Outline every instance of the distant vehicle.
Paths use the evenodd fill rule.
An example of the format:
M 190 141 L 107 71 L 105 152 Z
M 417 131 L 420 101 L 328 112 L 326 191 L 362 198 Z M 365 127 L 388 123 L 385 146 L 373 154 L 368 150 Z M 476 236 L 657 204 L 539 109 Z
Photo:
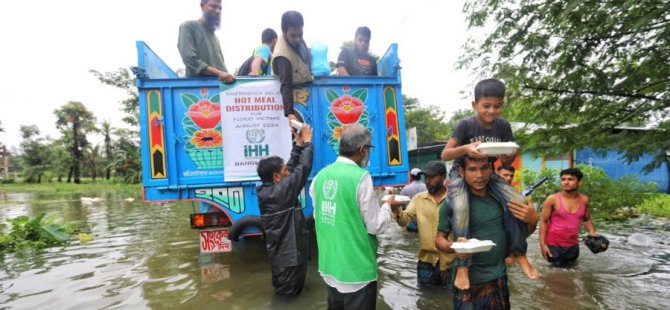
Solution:
M 200 230 L 201 253 L 229 251 L 233 245 L 229 240 L 237 241 L 240 236 L 262 235 L 260 216 L 256 194 L 257 180 L 224 182 L 224 150 L 220 142 L 227 134 L 221 130 L 220 92 L 228 87 L 215 78 L 181 78 L 172 70 L 142 41 L 137 41 L 138 67 L 133 68 L 139 93 L 140 125 L 143 184 L 143 200 L 148 203 L 175 201 L 193 201 L 199 203 L 199 210 L 190 215 L 191 227 Z M 379 77 L 318 77 L 307 87 L 307 92 L 296 96 L 300 104 L 295 104 L 299 120 L 314 127 L 314 163 L 307 186 L 318 171 L 336 159 L 340 133 L 346 124 L 359 123 L 371 129 L 373 136 L 372 142 L 374 146 L 369 166 L 375 187 L 406 185 L 409 170 L 401 89 L 401 81 L 397 45 L 393 43 L 379 62 Z M 310 218 L 314 211 L 309 196 L 303 193 L 301 201 L 305 216 Z M 248 78 L 240 77 L 235 84 L 265 81 L 272 78 Z M 263 132 L 253 132 L 252 139 L 261 140 Z M 197 137 L 212 143 L 198 143 Z

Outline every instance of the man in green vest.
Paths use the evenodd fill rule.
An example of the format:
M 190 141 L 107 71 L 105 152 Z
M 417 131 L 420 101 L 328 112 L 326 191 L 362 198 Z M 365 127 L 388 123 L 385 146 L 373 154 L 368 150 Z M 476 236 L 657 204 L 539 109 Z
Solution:
M 293 108 L 294 102 L 299 102 L 306 99 L 298 93 L 305 93 L 304 85 L 313 81 L 310 69 L 311 65 L 311 55 L 303 39 L 303 27 L 304 23 L 302 15 L 296 11 L 287 11 L 282 16 L 281 24 L 282 34 L 278 39 L 273 54 L 273 63 L 272 68 L 274 75 L 278 76 L 281 85 L 280 90 L 282 97 L 284 108 L 284 114 L 288 117 L 289 121 L 295 119 L 295 112 Z
M 318 269 L 327 286 L 328 292 L 328 309 L 374 309 L 376 305 L 377 285 L 378 274 L 376 257 L 378 244 L 376 235 L 383 233 L 388 228 L 391 218 L 391 206 L 386 203 L 380 207 L 379 202 L 374 190 L 371 176 L 366 169 L 372 148 L 371 135 L 368 129 L 359 124 L 354 124 L 346 127 L 343 131 L 340 139 L 339 156 L 335 162 L 321 170 L 314 179 L 310 187 L 310 193 L 314 207 L 314 215 L 318 249 Z

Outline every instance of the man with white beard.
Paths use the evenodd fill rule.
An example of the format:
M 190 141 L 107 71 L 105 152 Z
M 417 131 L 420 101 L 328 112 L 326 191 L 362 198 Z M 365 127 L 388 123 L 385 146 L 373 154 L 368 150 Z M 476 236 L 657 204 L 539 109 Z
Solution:
M 199 20 L 187 21 L 181 24 L 179 31 L 178 47 L 182 60 L 185 64 L 187 77 L 210 76 L 214 76 L 226 83 L 231 83 L 235 81 L 234 75 L 229 73 L 226 67 L 220 45 L 214 31 L 220 27 L 221 9 L 221 0 L 201 0 L 200 5 L 202 12 L 202 16 Z
M 376 258 L 378 243 L 376 235 L 383 233 L 388 228 L 391 218 L 391 206 L 385 203 L 380 208 L 378 199 L 375 193 L 371 176 L 366 169 L 372 148 L 371 135 L 368 129 L 359 124 L 353 124 L 346 127 L 343 131 L 340 139 L 339 156 L 336 161 L 323 169 L 316 175 L 310 187 L 310 193 L 314 207 L 314 215 L 318 249 L 318 269 L 327 286 L 328 294 L 328 309 L 374 309 L 376 304 L 377 284 L 378 275 Z

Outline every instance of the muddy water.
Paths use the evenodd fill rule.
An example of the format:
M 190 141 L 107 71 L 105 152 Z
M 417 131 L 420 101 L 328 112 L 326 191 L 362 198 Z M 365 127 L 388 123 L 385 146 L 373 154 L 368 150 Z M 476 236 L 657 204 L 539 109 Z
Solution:
M 262 240 L 256 239 L 236 243 L 233 252 L 225 255 L 200 256 L 196 232 L 190 229 L 187 219 L 192 207 L 188 204 L 153 206 L 143 204 L 136 198 L 132 203 L 124 200 L 129 197 L 111 193 L 57 194 L 14 194 L 0 193 L 0 219 L 11 218 L 21 215 L 35 216 L 44 212 L 61 221 L 88 226 L 94 238 L 88 243 L 73 241 L 69 246 L 32 253 L 8 254 L 0 257 L 0 309 L 163 309 L 167 308 L 200 309 L 326 309 L 326 289 L 316 270 L 316 260 L 311 261 L 305 289 L 298 299 L 282 299 L 274 296 L 270 282 L 270 272 Z M 645 219 L 636 219 L 623 224 L 609 224 L 601 230 L 611 241 L 610 250 L 595 256 L 582 246 L 579 264 L 574 270 L 553 269 L 548 267 L 539 254 L 536 234 L 529 239 L 529 258 L 542 274 L 541 280 L 532 281 L 525 278 L 517 267 L 509 269 L 512 308 L 522 309 L 667 309 L 670 302 L 670 235 L 668 222 Z M 442 289 L 425 290 L 417 288 L 415 273 L 417 234 L 404 232 L 393 223 L 392 228 L 381 238 L 378 309 L 451 309 L 451 293 Z M 81 196 L 102 198 L 100 202 L 82 203 Z

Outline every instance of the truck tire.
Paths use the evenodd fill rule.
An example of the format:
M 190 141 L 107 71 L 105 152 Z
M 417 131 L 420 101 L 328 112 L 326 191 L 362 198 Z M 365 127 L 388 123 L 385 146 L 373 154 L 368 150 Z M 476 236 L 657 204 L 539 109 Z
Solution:
M 234 223 L 231 227 L 229 231 L 228 237 L 231 241 L 235 241 L 235 242 L 239 241 L 239 237 L 246 228 L 251 227 L 257 227 L 262 230 L 262 222 L 259 216 L 246 216 L 239 220 Z

